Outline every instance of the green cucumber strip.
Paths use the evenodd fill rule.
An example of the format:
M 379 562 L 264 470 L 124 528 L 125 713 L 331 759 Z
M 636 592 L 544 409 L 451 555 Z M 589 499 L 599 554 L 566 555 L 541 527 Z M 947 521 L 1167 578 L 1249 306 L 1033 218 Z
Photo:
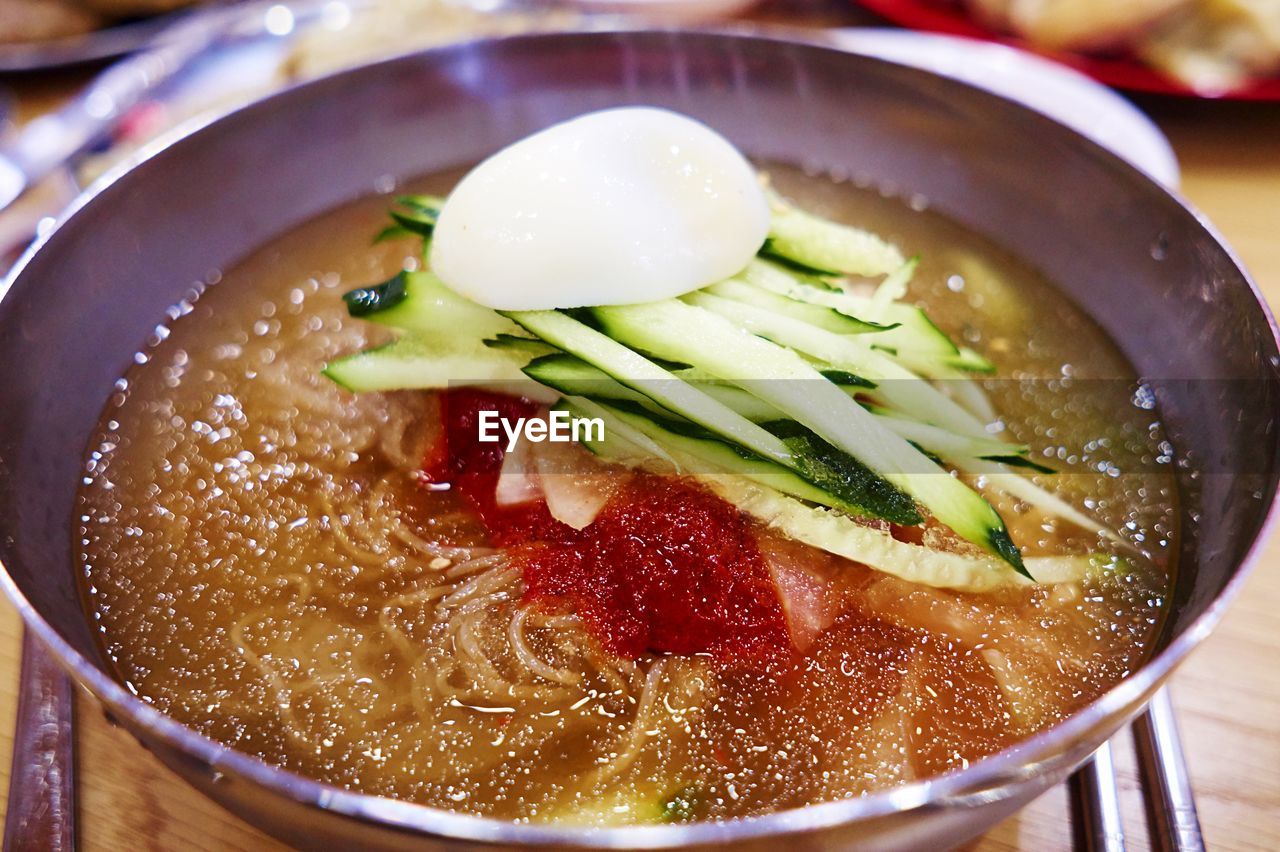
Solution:
M 713 383 L 700 383 L 696 386 L 703 392 L 755 423 L 762 423 L 779 419 L 784 416 L 773 406 L 735 385 L 717 382 Z
M 955 368 L 962 370 L 987 374 L 992 374 L 996 372 L 995 364 L 984 356 L 969 347 L 960 347 L 960 354 L 957 358 L 948 359 L 948 363 Z
M 886 331 L 897 326 L 872 323 L 845 315 L 831 308 L 805 303 L 752 285 L 730 279 L 707 287 L 703 291 L 721 297 L 739 301 L 765 309 L 773 310 L 831 332 L 839 334 L 867 334 Z
M 432 196 L 420 195 L 404 195 L 396 198 L 396 202 L 402 209 L 390 209 L 389 215 L 399 228 L 410 234 L 426 239 L 430 239 L 444 203 L 444 199 Z
M 823 377 L 835 384 L 848 389 L 873 389 L 877 386 L 874 382 L 844 370 L 823 368 L 819 370 Z
M 360 318 L 419 335 L 439 335 L 454 338 L 471 337 L 477 340 L 515 331 L 516 326 L 495 312 L 454 293 L 433 274 L 426 271 L 400 272 L 391 279 L 381 284 L 352 291 L 344 295 L 349 313 Z
M 871 277 L 886 275 L 902 266 L 905 260 L 898 248 L 867 231 L 816 216 L 785 204 L 774 204 L 766 251 L 815 270 Z
M 641 305 L 593 308 L 593 314 L 611 338 L 700 368 L 735 383 L 772 405 L 918 500 L 941 522 L 965 539 L 996 554 L 1021 571 L 1021 558 L 997 512 L 978 494 L 936 465 L 916 448 L 880 424 L 871 414 L 792 351 L 749 334 L 715 313 L 675 300 Z
M 1006 587 L 1027 585 L 1028 577 L 1039 583 L 1077 582 L 1093 572 L 1112 569 L 1125 565 L 1122 559 L 1105 554 L 1027 558 L 1025 571 L 1013 571 L 1007 564 L 989 556 L 954 553 L 899 541 L 890 532 L 865 525 L 850 517 L 815 506 L 806 505 L 786 495 L 736 477 L 706 477 L 704 484 L 724 499 L 792 539 L 863 564 L 906 581 L 941 588 L 980 593 Z
M 777 420 L 762 425 L 782 439 L 804 463 L 808 480 L 835 494 L 858 494 L 860 511 L 854 513 L 879 518 L 904 526 L 914 526 L 923 523 L 924 519 L 910 497 L 848 453 L 840 450 L 793 420 Z
M 807 482 L 790 469 L 742 452 L 737 448 L 712 436 L 698 436 L 671 429 L 669 424 L 648 417 L 646 412 L 626 409 L 598 401 L 598 408 L 610 414 L 612 418 L 644 434 L 678 460 L 685 471 L 695 473 L 713 472 L 740 475 L 797 498 L 862 515 L 870 514 L 861 507 L 847 504 L 830 493 Z M 606 421 L 607 432 L 611 421 Z
M 342 296 L 350 316 L 361 318 L 384 311 L 388 311 L 403 302 L 408 295 L 408 272 L 401 271 L 384 282 L 349 291 Z
M 505 316 L 549 343 L 580 358 L 661 405 L 760 455 L 789 467 L 795 467 L 797 462 L 783 442 L 760 427 L 612 338 L 562 313 L 554 311 L 507 312 Z
M 662 459 L 679 470 L 679 463 L 665 449 L 639 430 L 617 419 L 600 404 L 582 397 L 570 397 L 559 400 L 555 406 L 579 417 L 599 418 L 606 424 L 602 435 L 598 439 L 588 433 L 588 439 L 581 443 L 599 457 L 635 464 L 654 459 Z
M 989 458 L 998 456 L 1002 459 L 1013 458 L 1021 459 L 1029 450 L 1025 445 L 1012 444 L 993 438 L 982 438 L 956 434 L 925 423 L 897 416 L 878 406 L 867 406 L 869 411 L 881 418 L 881 424 L 898 435 L 950 463 L 957 458 Z
M 375 244 L 390 240 L 418 236 L 397 224 L 393 224 L 385 227 L 375 235 L 372 241 Z
M 871 390 L 877 385 L 868 379 L 845 370 L 837 369 L 831 365 L 815 361 L 815 367 L 823 376 L 833 383 L 845 387 Z M 673 374 L 682 379 L 700 386 L 717 386 L 737 388 L 730 383 L 716 377 L 705 371 L 683 365 L 677 369 L 672 370 Z
M 791 298 L 788 292 L 797 287 L 806 287 L 831 294 L 841 294 L 845 292 L 827 279 L 798 271 L 781 260 L 758 257 L 749 262 L 745 268 L 734 276 L 735 280 Z M 806 299 L 798 299 L 813 304 L 818 304 Z
M 683 297 L 686 302 L 726 318 L 737 326 L 781 345 L 809 355 L 841 369 L 847 369 L 876 381 L 877 386 L 872 395 L 892 407 L 898 408 L 923 420 L 956 432 L 977 437 L 987 437 L 985 425 L 936 388 L 883 355 L 870 349 L 860 337 L 833 334 L 800 321 L 749 305 L 700 292 L 695 292 Z
M 439 196 L 424 194 L 403 194 L 395 197 L 395 203 L 418 213 L 424 214 L 432 218 L 438 218 L 440 211 L 443 207 L 446 199 Z
M 867 319 L 879 322 L 892 305 L 906 296 L 908 286 L 919 264 L 919 256 L 915 256 L 884 279 L 869 299 L 866 314 Z
M 783 416 L 772 406 L 733 384 L 701 370 L 687 366 L 673 372 L 675 376 L 693 385 L 704 393 L 714 398 L 743 416 L 757 423 L 777 419 Z
M 588 398 L 599 402 L 616 400 L 635 404 L 644 407 L 655 416 L 678 417 L 653 401 L 650 397 L 624 385 L 598 368 L 572 355 L 564 353 L 556 353 L 532 359 L 523 369 L 524 375 L 567 396 Z
M 795 276 L 775 264 L 756 259 L 737 278 L 751 285 L 806 303 L 830 308 L 851 317 L 868 320 L 875 309 L 872 297 L 859 296 L 813 284 Z M 883 307 L 883 314 L 876 321 L 895 324 L 896 328 L 887 329 L 876 336 L 877 345 L 892 348 L 904 347 L 948 357 L 959 357 L 960 349 L 917 306 L 894 302 Z
M 962 371 L 947 365 L 930 362 L 916 364 L 914 371 L 935 382 L 935 386 L 981 422 L 990 423 L 998 420 L 998 413 L 989 398 L 986 391 L 979 382 Z M 899 357 L 893 360 L 903 364 L 903 359 Z
M 1022 468 L 1037 473 L 1049 475 L 1057 473 L 1056 469 L 1036 462 L 1028 458 L 1018 455 L 978 454 L 977 457 L 987 461 L 996 462 L 1014 468 Z
M 663 436 L 678 436 L 686 444 L 677 448 L 697 458 L 707 455 L 693 451 L 697 445 L 717 454 L 719 468 L 725 468 L 726 451 L 736 455 L 741 464 L 729 472 L 751 469 L 769 472 L 776 466 L 808 484 L 802 494 L 793 486 L 779 488 L 785 492 L 857 513 L 905 525 L 915 525 L 924 521 L 910 498 L 845 453 L 838 450 L 790 420 L 776 421 L 784 415 L 736 386 L 706 385 L 706 390 L 713 399 L 724 393 L 726 404 L 735 410 L 744 405 L 772 421 L 765 429 L 778 436 L 795 455 L 794 471 L 761 459 L 753 453 L 723 440 L 715 433 L 653 402 L 651 398 L 618 382 L 603 371 L 574 356 L 562 353 L 536 359 L 523 368 L 526 375 L 544 385 L 574 398 L 586 398 L 613 411 L 616 415 L 668 447 L 673 441 L 662 441 Z
M 700 390 L 716 399 L 743 416 L 757 423 L 763 423 L 785 419 L 785 415 L 775 407 L 734 384 L 711 376 L 704 371 L 690 369 L 677 372 L 677 376 L 696 385 Z M 876 387 L 873 383 L 847 372 L 827 369 L 819 369 L 820 374 L 829 381 L 841 387 L 849 394 Z
M 894 360 L 914 372 L 926 378 L 932 379 L 955 378 L 959 379 L 968 378 L 967 373 L 994 374 L 996 370 L 995 365 L 983 356 L 973 350 L 966 347 L 960 350 L 960 355 L 941 355 L 935 352 L 923 351 L 906 346 L 884 347 L 877 345 L 876 348 L 881 349 Z
M 963 408 L 983 423 L 992 423 L 998 419 L 998 413 L 982 385 L 973 379 L 960 373 L 952 373 L 939 377 L 938 381 L 948 394 Z
M 757 258 L 776 266 L 797 277 L 823 289 L 840 290 L 836 282 L 842 277 L 840 273 L 832 270 L 816 268 L 784 256 L 772 250 L 770 242 L 767 238 L 757 254 Z
M 381 391 L 404 389 L 440 389 L 462 385 L 529 384 L 519 369 L 523 361 L 487 348 L 474 339 L 430 338 L 407 335 L 389 344 L 355 353 L 332 361 L 323 369 L 323 374 L 345 388 L 354 392 Z
M 968 474 L 983 476 L 990 486 L 1026 503 L 1131 550 L 1137 550 L 1134 546 L 1116 532 L 1051 492 L 1041 487 L 1026 476 L 1010 471 L 1008 467 L 996 461 L 980 459 L 961 460 L 956 461 L 956 468 Z
M 503 333 L 491 338 L 486 338 L 482 343 L 487 347 L 525 357 L 529 360 L 557 353 L 557 349 L 538 339 Z

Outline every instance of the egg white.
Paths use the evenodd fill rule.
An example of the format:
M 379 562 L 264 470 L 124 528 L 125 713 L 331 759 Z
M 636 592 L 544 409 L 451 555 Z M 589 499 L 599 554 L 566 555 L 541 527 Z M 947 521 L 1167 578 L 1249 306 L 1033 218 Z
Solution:
M 501 310 L 537 310 L 648 302 L 678 296 L 740 272 L 760 248 L 769 230 L 769 206 L 752 166 L 732 144 L 704 124 L 674 112 L 650 107 L 625 107 L 589 113 L 534 134 L 492 155 L 467 174 L 447 199 L 434 231 L 429 261 L 436 274 L 452 289 L 482 305 Z

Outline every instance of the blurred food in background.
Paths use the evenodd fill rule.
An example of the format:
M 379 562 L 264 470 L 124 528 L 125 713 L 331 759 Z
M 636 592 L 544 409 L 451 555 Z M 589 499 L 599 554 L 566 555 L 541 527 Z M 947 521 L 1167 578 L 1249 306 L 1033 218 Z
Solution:
M 199 0 L 80 0 L 84 5 L 97 10 L 105 14 L 120 17 L 155 14 L 171 11 L 189 5 L 195 5 Z
M 1280 0 L 1201 0 L 1172 15 L 1138 44 L 1138 52 L 1150 63 L 1199 90 L 1218 91 L 1236 88 L 1252 78 L 1280 74 Z
M 1239 88 L 1254 79 L 1280 73 L 1280 0 L 966 0 L 970 13 L 987 25 L 1026 39 L 1030 44 L 1047 49 L 1083 52 L 1130 52 L 1161 71 L 1200 92 L 1215 93 Z
M 326 4 L 322 16 L 310 23 L 231 42 L 192 63 L 184 72 L 128 112 L 102 144 L 74 164 L 75 177 L 83 186 L 169 129 L 194 117 L 226 111 L 291 84 L 366 62 L 469 39 L 573 27 L 583 21 L 579 14 L 547 4 L 483 11 L 481 3 L 464 0 L 362 0 L 357 4 L 338 1 Z
M 180 7 L 192 5 L 200 0 L 0 0 L 0 44 L 27 44 L 58 40 L 83 35 L 125 20 L 172 11 Z
M 551 29 L 571 26 L 578 18 L 577 14 L 551 8 L 553 4 L 527 4 L 527 10 L 508 9 L 494 10 L 489 4 L 460 2 L 456 0 L 371 0 L 341 26 L 318 26 L 305 29 L 293 39 L 290 54 L 282 66 L 284 74 L 292 81 L 319 75 L 364 62 L 472 38 L 501 36 L 539 29 Z
M 64 0 L 0 0 L 0 44 L 31 43 L 85 34 L 99 28 L 103 22 L 102 17 L 85 6 Z

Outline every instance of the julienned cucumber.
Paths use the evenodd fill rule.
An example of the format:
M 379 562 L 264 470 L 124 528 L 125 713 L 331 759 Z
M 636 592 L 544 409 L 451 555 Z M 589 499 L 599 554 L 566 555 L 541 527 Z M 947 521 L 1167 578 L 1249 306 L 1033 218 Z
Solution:
M 865 319 L 879 322 L 890 306 L 905 298 L 908 286 L 919 264 L 919 256 L 910 259 L 901 267 L 885 277 L 868 300 Z
M 663 460 L 678 469 L 680 464 L 663 448 L 643 433 L 616 419 L 597 402 L 583 397 L 566 397 L 556 402 L 553 408 L 564 410 L 574 416 L 601 419 L 607 424 L 604 430 L 586 430 L 587 436 L 582 443 L 589 450 L 600 457 L 635 465 L 650 463 L 655 459 Z
M 562 353 L 556 353 L 535 358 L 522 369 L 526 376 L 569 397 L 584 397 L 600 402 L 621 402 L 641 406 L 647 409 L 655 416 L 670 415 L 667 410 L 656 403 L 648 396 L 621 383 L 603 371 L 573 355 Z
M 1021 572 L 1026 570 L 999 514 L 979 495 L 942 469 L 916 448 L 880 424 L 851 397 L 790 350 L 747 333 L 718 314 L 673 300 L 643 305 L 592 308 L 592 313 L 611 339 L 663 357 L 685 362 L 743 387 L 919 500 L 937 519 L 965 539 L 1003 558 Z
M 516 383 L 525 386 L 531 385 L 521 372 L 522 360 L 484 346 L 477 339 L 431 338 L 414 335 L 407 335 L 389 344 L 352 354 L 330 362 L 323 371 L 327 377 L 351 391 L 360 392 L 406 389 L 443 389 L 453 386 Z
M 707 486 L 740 509 L 792 539 L 855 561 L 910 582 L 970 592 L 984 592 L 999 588 L 1025 584 L 1027 577 L 1042 584 L 1077 581 L 1094 572 L 1100 572 L 1123 565 L 1123 559 L 1102 554 L 1058 557 L 1033 557 L 1015 571 L 990 556 L 954 553 L 899 541 L 889 532 L 861 524 L 855 519 L 819 507 L 806 505 L 776 491 L 736 477 L 707 477 Z
M 564 353 L 556 353 L 532 359 L 523 371 L 528 377 L 567 396 L 578 396 L 602 402 L 621 402 L 639 405 L 649 410 L 655 417 L 685 419 L 656 403 L 648 396 L 621 383 L 603 371 L 572 355 Z M 687 375 L 690 371 L 679 371 L 676 375 L 699 390 L 755 423 L 763 423 L 783 416 L 776 409 L 732 384 L 704 381 Z
M 881 276 L 892 272 L 903 265 L 904 259 L 897 247 L 868 232 L 820 218 L 784 204 L 775 204 L 772 213 L 770 231 L 766 246 L 768 251 L 812 269 L 834 273 L 864 276 Z
M 814 503 L 840 509 L 854 515 L 869 515 L 862 507 L 850 505 L 806 481 L 787 468 L 742 452 L 736 448 L 712 436 L 697 436 L 672 429 L 670 422 L 648 416 L 645 410 L 628 409 L 597 401 L 598 410 L 607 415 L 605 432 L 624 424 L 650 438 L 676 460 L 683 473 L 695 475 L 710 473 L 723 473 L 740 475 L 786 494 Z
M 877 385 L 872 395 L 923 420 L 956 432 L 976 437 L 986 437 L 985 425 L 941 392 L 906 369 L 868 347 L 863 336 L 837 335 L 763 308 L 698 291 L 683 297 L 689 303 L 725 317 L 734 324 L 781 345 L 874 380 Z
M 955 434 L 931 425 L 892 416 L 881 416 L 879 422 L 894 433 L 951 464 L 960 459 L 973 459 L 1019 457 L 1027 452 L 1026 446 L 1006 443 L 995 439 L 984 439 Z
M 518 330 L 511 322 L 493 311 L 454 293 L 433 274 L 425 271 L 399 273 L 381 284 L 351 291 L 344 295 L 350 315 L 408 332 L 423 335 L 481 339 Z
M 887 331 L 897 326 L 872 323 L 848 316 L 830 308 L 806 303 L 739 281 L 729 280 L 704 288 L 704 292 L 754 305 L 761 308 L 772 310 L 830 332 L 840 334 L 868 334 Z
M 503 333 L 491 338 L 487 338 L 482 342 L 486 347 L 504 352 L 513 358 L 528 361 L 544 356 L 554 354 L 559 351 L 555 347 L 535 338 Z
M 774 437 L 774 430 L 761 430 L 790 454 L 784 464 L 764 460 L 756 452 L 742 447 L 731 436 L 726 443 L 724 425 L 714 420 L 710 425 L 694 423 L 677 407 L 661 401 L 665 384 L 681 381 L 673 378 L 658 382 L 633 380 L 625 385 L 608 371 L 576 357 L 575 340 L 567 338 L 563 346 L 568 352 L 537 358 L 524 368 L 525 374 L 544 385 L 572 397 L 588 399 L 629 415 L 627 422 L 634 426 L 634 418 L 643 418 L 651 424 L 650 437 L 659 440 L 652 430 L 697 441 L 710 452 L 718 446 L 737 455 L 741 461 L 790 468 L 792 475 L 809 483 L 808 495 L 821 491 L 825 495 L 818 502 L 870 517 L 880 518 L 904 525 L 916 525 L 924 520 L 909 496 L 844 453 L 807 434 L 808 430 L 796 423 Z M 750 399 L 750 395 L 737 387 L 704 384 L 708 391 L 731 392 Z M 781 416 L 760 402 L 773 416 Z
M 388 239 L 413 236 L 421 238 L 425 243 L 433 236 L 434 228 L 445 200 L 438 197 L 422 195 L 406 195 L 397 197 L 395 201 L 399 209 L 393 208 L 388 212 L 393 223 L 376 236 L 375 243 Z
M 813 505 L 805 505 L 774 487 L 742 476 L 694 473 L 704 484 L 743 511 L 755 517 L 787 537 L 854 560 L 907 581 L 936 587 L 972 592 L 982 592 L 1026 583 L 1025 577 L 992 557 L 967 555 L 936 550 L 895 539 L 891 533 L 859 523 L 856 519 Z M 607 423 L 602 440 L 588 441 L 587 448 L 603 459 L 633 466 L 645 466 L 654 457 L 655 451 L 638 447 L 632 440 L 648 440 L 611 417 L 605 409 L 587 400 L 564 400 L 558 405 L 580 416 L 603 417 Z M 1095 572 L 1113 571 L 1124 566 L 1124 558 L 1103 554 L 1054 557 L 1033 557 L 1026 560 L 1028 570 L 1037 583 L 1076 582 Z M 697 471 L 688 458 L 676 452 L 667 461 L 686 472 Z
M 737 278 L 749 285 L 816 306 L 827 307 L 847 316 L 858 318 L 875 316 L 875 321 L 896 326 L 876 335 L 875 344 L 891 349 L 905 348 L 942 358 L 960 357 L 960 349 L 916 306 L 895 302 L 880 304 L 872 297 L 857 296 L 823 285 L 803 276 L 797 276 L 769 261 L 756 259 Z
M 899 363 L 927 379 L 936 380 L 963 378 L 965 373 L 993 374 L 996 370 L 995 366 L 990 360 L 968 347 L 961 348 L 958 355 L 943 355 L 922 351 L 905 346 L 882 347 L 893 356 Z
M 618 381 L 638 391 L 668 409 L 679 412 L 687 418 L 770 460 L 793 468 L 797 463 L 783 442 L 754 423 L 676 377 L 672 373 L 606 335 L 562 313 L 553 311 L 506 312 L 508 318 L 549 343 L 591 364 Z

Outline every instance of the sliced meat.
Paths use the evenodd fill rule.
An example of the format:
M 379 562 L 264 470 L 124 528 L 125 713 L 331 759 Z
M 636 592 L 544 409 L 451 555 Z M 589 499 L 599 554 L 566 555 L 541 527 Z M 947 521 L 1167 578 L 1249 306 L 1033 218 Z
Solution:
M 817 637 L 830 626 L 847 607 L 850 591 L 862 581 L 867 571 L 864 567 L 835 557 L 801 543 L 770 534 L 763 534 L 758 544 L 777 591 L 787 622 L 793 646 L 801 652 L 807 651 Z
M 587 450 L 577 443 L 547 442 L 531 445 L 530 451 L 548 509 L 553 518 L 577 530 L 581 530 L 590 525 L 630 475 L 625 469 L 603 465 Z
M 532 459 L 529 441 L 517 441 L 513 449 L 504 455 L 497 479 L 494 501 L 498 507 L 506 507 L 539 501 L 544 498 L 542 485 Z

